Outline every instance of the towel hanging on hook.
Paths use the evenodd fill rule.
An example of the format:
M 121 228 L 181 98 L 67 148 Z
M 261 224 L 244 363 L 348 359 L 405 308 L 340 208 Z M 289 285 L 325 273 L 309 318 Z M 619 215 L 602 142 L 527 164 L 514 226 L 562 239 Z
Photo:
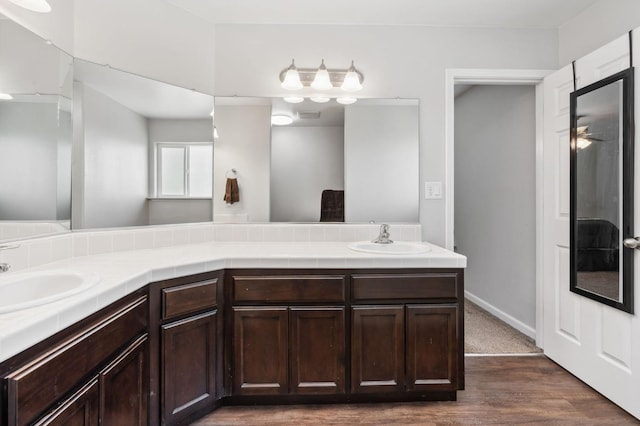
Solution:
M 237 178 L 237 173 L 235 169 L 229 169 L 225 174 L 227 178 L 226 181 L 224 200 L 227 204 L 232 204 L 239 201 L 239 190 Z

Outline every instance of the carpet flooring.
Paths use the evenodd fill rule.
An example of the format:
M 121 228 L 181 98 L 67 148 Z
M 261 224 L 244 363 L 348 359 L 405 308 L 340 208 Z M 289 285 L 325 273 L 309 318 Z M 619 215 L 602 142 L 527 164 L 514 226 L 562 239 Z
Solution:
M 533 340 L 468 300 L 465 300 L 465 353 L 470 354 L 516 354 L 539 353 L 543 351 L 536 346 Z

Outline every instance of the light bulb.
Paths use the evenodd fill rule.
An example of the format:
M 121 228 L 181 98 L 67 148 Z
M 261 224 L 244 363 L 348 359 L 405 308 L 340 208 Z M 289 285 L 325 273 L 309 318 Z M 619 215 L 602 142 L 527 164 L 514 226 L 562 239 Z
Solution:
M 325 90 L 330 90 L 333 86 L 330 79 L 330 76 L 324 63 L 323 59 L 320 66 L 316 72 L 313 82 L 311 83 L 311 87 L 316 90 L 324 91 Z
M 325 103 L 330 101 L 330 98 L 325 96 L 314 96 L 310 97 L 310 100 L 317 103 Z
M 344 105 L 348 105 L 357 102 L 357 98 L 353 97 L 340 97 L 336 98 L 337 103 Z
M 340 88 L 348 92 L 353 92 L 358 91 L 362 89 L 362 85 L 360 80 L 360 76 L 355 68 L 352 60 L 352 63 L 346 74 L 343 82 Z
M 281 87 L 288 90 L 298 90 L 303 88 L 303 85 L 300 79 L 300 77 L 296 67 L 295 68 L 294 60 L 292 60 L 292 64 L 288 67 L 282 82 Z
M 289 116 L 285 115 L 274 115 L 271 117 L 271 121 L 272 125 L 288 125 L 293 123 L 293 118 Z
M 296 96 L 286 96 L 288 97 L 284 97 L 283 100 L 288 103 L 300 103 L 304 101 L 304 97 Z
M 579 149 L 583 149 L 587 147 L 593 143 L 589 140 L 584 138 L 578 138 L 577 141 L 577 148 Z
M 46 0 L 8 0 L 19 6 L 32 11 L 42 13 L 47 13 L 51 11 L 51 7 Z

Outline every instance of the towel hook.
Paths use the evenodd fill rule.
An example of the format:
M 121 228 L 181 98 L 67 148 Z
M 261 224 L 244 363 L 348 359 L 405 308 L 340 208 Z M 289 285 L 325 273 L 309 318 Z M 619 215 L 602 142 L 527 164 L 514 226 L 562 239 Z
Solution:
M 231 168 L 233 169 L 227 170 L 227 172 L 225 174 L 226 177 L 229 178 L 234 178 L 237 176 L 237 172 L 235 168 Z

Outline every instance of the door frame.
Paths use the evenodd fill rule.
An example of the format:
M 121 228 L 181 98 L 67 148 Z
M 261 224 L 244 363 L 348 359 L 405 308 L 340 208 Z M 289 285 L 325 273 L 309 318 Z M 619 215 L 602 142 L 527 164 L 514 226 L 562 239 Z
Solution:
M 445 69 L 445 186 L 444 190 L 445 200 L 445 247 L 450 250 L 454 249 L 454 130 L 455 103 L 454 88 L 455 84 L 498 85 L 530 85 L 535 86 L 535 114 L 536 126 L 535 143 L 535 189 L 536 257 L 535 262 L 536 280 L 536 322 L 535 337 L 537 346 L 544 348 L 543 323 L 543 231 L 543 139 L 544 135 L 543 122 L 543 96 L 542 83 L 545 77 L 555 70 L 527 69 Z M 493 314 L 526 334 L 531 334 L 523 329 L 524 324 L 501 311 Z

